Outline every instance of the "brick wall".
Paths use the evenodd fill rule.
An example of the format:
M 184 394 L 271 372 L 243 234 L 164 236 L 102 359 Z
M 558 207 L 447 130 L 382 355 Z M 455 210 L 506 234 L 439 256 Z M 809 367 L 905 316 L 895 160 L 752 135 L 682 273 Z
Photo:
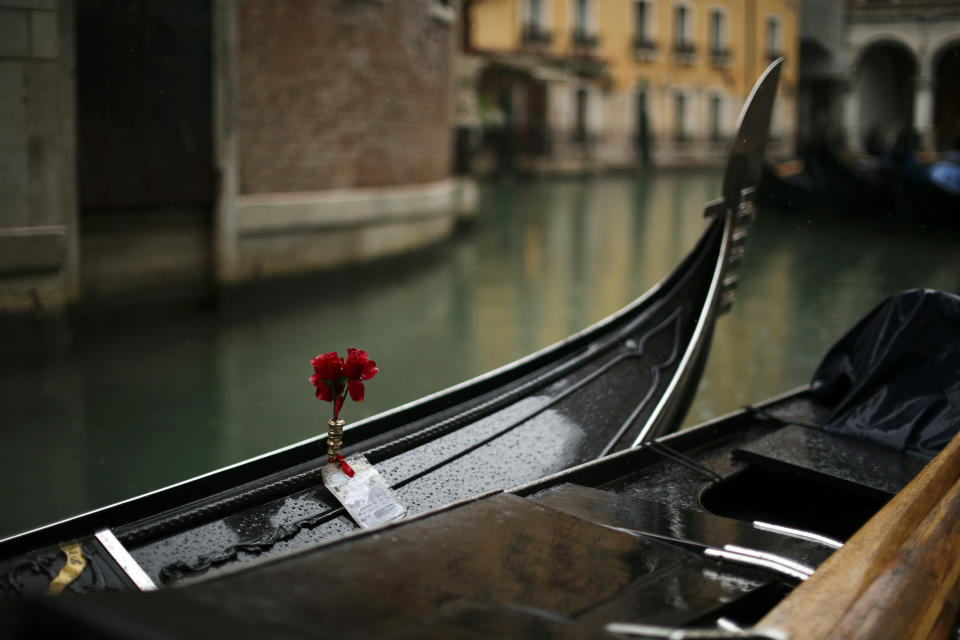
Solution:
M 452 138 L 452 52 L 456 26 L 433 17 L 432 0 L 244 0 L 238 14 L 238 122 L 240 193 L 268 193 L 421 183 L 443 179 L 451 174 Z

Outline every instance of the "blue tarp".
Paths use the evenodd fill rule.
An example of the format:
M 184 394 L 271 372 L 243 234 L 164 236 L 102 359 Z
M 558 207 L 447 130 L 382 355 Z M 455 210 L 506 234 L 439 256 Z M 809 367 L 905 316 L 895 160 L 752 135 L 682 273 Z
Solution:
M 938 291 L 917 289 L 904 292 L 887 300 L 867 315 L 830 350 L 815 373 L 811 385 L 814 396 L 836 407 L 821 428 L 829 431 L 865 439 L 899 450 L 931 458 L 945 446 L 960 429 L 960 297 Z
M 940 161 L 933 164 L 929 171 L 929 175 L 931 182 L 943 189 L 955 195 L 960 195 L 960 165 L 949 162 Z

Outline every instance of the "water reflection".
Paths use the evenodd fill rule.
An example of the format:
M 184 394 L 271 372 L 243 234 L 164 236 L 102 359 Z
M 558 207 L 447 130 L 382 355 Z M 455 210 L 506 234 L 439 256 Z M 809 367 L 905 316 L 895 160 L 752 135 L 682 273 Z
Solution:
M 803 216 L 764 211 L 753 229 L 741 277 L 741 284 L 733 311 L 719 323 L 703 381 L 686 423 L 691 424 L 808 382 L 824 354 L 853 323 L 890 295 L 907 288 L 928 287 L 957 293 L 960 289 L 960 247 L 951 233 L 922 227 L 879 225 L 869 220 L 842 220 L 812 213 Z
M 7 472 L 7 490 L 0 493 L 0 534 L 20 530 L 146 491 L 315 435 L 324 426 L 329 406 L 313 399 L 308 361 L 316 352 L 356 346 L 368 349 L 383 370 L 369 385 L 367 402 L 344 408 L 348 422 L 371 415 L 490 370 L 561 339 L 620 308 L 664 276 L 694 244 L 703 229 L 702 205 L 719 193 L 720 173 L 708 172 L 484 185 L 477 225 L 473 232 L 412 258 L 387 261 L 375 267 L 248 290 L 212 310 L 84 322 L 77 332 L 75 349 L 65 356 L 0 363 L 0 402 L 4 441 L 0 461 Z M 960 255 L 951 237 L 920 229 L 886 229 L 864 224 L 764 212 L 753 230 L 734 311 L 719 322 L 703 383 L 687 422 L 694 423 L 806 382 L 826 348 L 857 318 L 891 292 L 913 286 L 960 289 Z

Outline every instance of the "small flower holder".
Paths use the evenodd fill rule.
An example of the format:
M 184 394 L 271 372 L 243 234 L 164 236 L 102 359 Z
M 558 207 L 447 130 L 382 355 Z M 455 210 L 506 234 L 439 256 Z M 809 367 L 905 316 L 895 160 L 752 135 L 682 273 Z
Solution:
M 341 453 L 345 422 L 339 414 L 348 394 L 356 402 L 363 402 L 365 390 L 363 382 L 372 378 L 379 371 L 375 362 L 369 359 L 365 351 L 357 349 L 348 349 L 346 362 L 335 352 L 321 354 L 310 361 L 315 371 L 309 381 L 316 387 L 316 398 L 333 403 L 333 417 L 328 420 L 327 443 L 327 462 L 322 470 L 324 484 L 359 525 L 364 528 L 379 525 L 404 516 L 407 510 L 393 490 L 363 455 L 355 455 L 347 461 Z
M 328 453 L 328 460 L 333 462 L 340 454 L 340 449 L 342 445 L 342 437 L 345 421 L 339 418 L 335 419 L 331 418 L 328 422 L 328 437 L 327 441 Z

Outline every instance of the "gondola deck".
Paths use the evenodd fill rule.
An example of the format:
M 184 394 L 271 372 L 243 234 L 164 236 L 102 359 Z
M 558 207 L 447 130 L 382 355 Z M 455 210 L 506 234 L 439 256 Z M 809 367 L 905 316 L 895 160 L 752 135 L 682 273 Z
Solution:
M 387 526 L 185 581 L 180 588 L 149 594 L 101 594 L 78 599 L 43 599 L 27 606 L 6 607 L 10 620 L 23 620 L 42 611 L 47 624 L 65 624 L 93 634 L 110 629 L 147 630 L 159 636 L 200 637 L 214 632 L 239 636 L 302 637 L 319 630 L 342 637 L 607 637 L 615 624 L 643 624 L 666 628 L 751 626 L 825 560 L 924 466 L 913 458 L 812 428 L 829 411 L 804 389 L 701 425 L 507 491 L 494 491 Z M 839 453 L 830 461 L 818 454 L 825 447 L 856 453 L 867 463 L 856 468 Z M 880 463 L 896 459 L 894 473 Z

